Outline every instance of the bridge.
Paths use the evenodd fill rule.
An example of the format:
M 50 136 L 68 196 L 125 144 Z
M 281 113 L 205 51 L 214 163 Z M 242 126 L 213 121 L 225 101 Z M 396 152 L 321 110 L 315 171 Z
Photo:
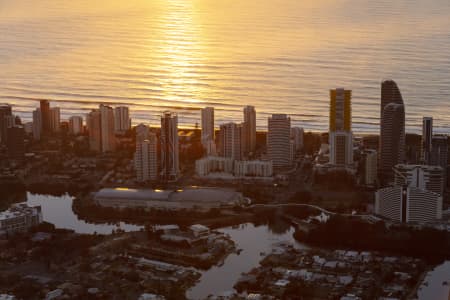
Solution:
M 292 207 L 306 207 L 318 210 L 319 211 L 330 216 L 333 215 L 340 215 L 346 217 L 351 217 L 360 218 L 371 223 L 375 223 L 378 221 L 382 220 L 382 219 L 370 214 L 359 214 L 345 213 L 347 214 L 341 213 L 333 212 L 316 205 L 309 204 L 293 203 L 281 203 L 279 204 L 254 204 L 247 207 L 250 208 L 269 208 Z

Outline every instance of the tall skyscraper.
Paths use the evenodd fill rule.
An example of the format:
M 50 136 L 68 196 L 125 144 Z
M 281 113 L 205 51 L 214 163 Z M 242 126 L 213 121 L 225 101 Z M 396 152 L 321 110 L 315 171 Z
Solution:
M 25 133 L 27 135 L 33 135 L 33 122 L 27 122 L 23 124 Z
M 101 129 L 101 144 L 102 152 L 107 152 L 114 151 L 116 147 L 115 133 L 114 122 L 114 111 L 112 107 L 104 105 L 100 105 Z
M 290 143 L 291 119 L 285 114 L 274 114 L 268 118 L 267 150 L 269 159 L 273 161 L 273 167 L 276 168 L 290 167 L 292 164 L 291 158 Z
M 6 143 L 7 135 L 7 122 L 6 118 L 9 116 L 12 116 L 12 107 L 8 104 L 0 104 L 0 144 L 4 144 Z
M 127 131 L 131 128 L 131 120 L 129 116 L 129 108 L 125 106 L 119 106 L 115 108 L 114 113 L 114 123 L 115 131 L 119 133 L 123 133 Z
M 59 132 L 60 130 L 60 122 L 61 124 L 60 117 L 60 108 L 58 107 L 53 107 L 51 108 L 50 109 L 50 128 L 51 132 Z
M 338 88 L 330 91 L 330 112 L 329 133 L 330 155 L 330 163 L 339 166 L 347 166 L 353 164 L 353 135 L 351 129 L 351 96 L 352 94 L 351 90 L 346 90 L 342 88 Z
M 396 165 L 404 162 L 405 158 L 405 110 L 402 97 L 398 88 L 395 82 L 391 80 L 382 81 L 381 90 L 381 102 L 380 135 L 379 168 L 379 175 L 381 183 L 384 185 L 391 183 L 394 176 L 392 168 Z
M 74 135 L 78 135 L 78 134 L 82 133 L 83 129 L 83 118 L 80 116 L 71 116 L 69 119 L 69 132 Z
M 341 88 L 330 90 L 330 114 L 329 127 L 330 131 L 351 131 L 351 121 L 352 117 L 351 112 L 351 105 L 352 91 Z
M 381 83 L 381 106 L 380 117 L 382 120 L 382 116 L 384 109 L 388 104 L 393 103 L 404 105 L 403 99 L 399 89 L 396 83 L 392 80 L 386 80 Z
M 431 117 L 423 117 L 422 136 L 422 160 L 425 164 L 429 164 L 430 162 L 430 155 L 432 146 L 433 128 L 433 118 Z
M 214 154 L 215 150 L 214 139 L 215 141 L 214 118 L 214 107 L 206 107 L 201 110 L 201 142 L 206 153 L 208 155 Z
M 304 140 L 304 129 L 299 127 L 292 127 L 291 130 L 291 139 L 293 143 L 294 149 L 295 154 L 303 148 Z
M 178 130 L 178 118 L 176 114 L 167 111 L 162 114 L 161 120 L 161 176 L 163 180 L 168 181 L 175 181 L 178 179 L 180 170 L 179 169 L 179 153 Z
M 372 149 L 370 149 L 365 151 L 364 156 L 365 154 L 364 161 L 364 183 L 367 185 L 372 186 L 376 184 L 377 180 L 377 166 L 378 158 L 377 151 Z
M 353 136 L 352 132 L 340 131 L 329 132 L 330 156 L 330 163 L 337 166 L 342 166 L 342 167 L 351 165 L 353 162 Z
M 37 108 L 37 109 L 33 111 L 33 136 L 34 140 L 38 140 L 37 141 L 41 139 L 42 129 L 42 116 L 40 108 Z
M 143 141 L 149 139 L 150 130 L 149 127 L 143 124 L 140 124 L 135 127 L 136 132 L 136 143 L 142 142 Z
M 50 105 L 48 100 L 41 100 L 40 102 L 41 120 L 42 126 L 41 133 L 45 135 L 50 133 L 51 131 L 51 120 L 50 109 Z
M 141 182 L 154 181 L 158 180 L 158 167 L 157 138 L 155 133 L 150 133 L 149 131 L 147 139 L 141 140 L 142 136 L 143 135 L 137 136 L 136 150 L 134 158 L 134 162 L 135 166 L 137 180 Z
M 430 165 L 439 166 L 440 166 L 444 169 L 442 170 L 447 170 L 448 162 L 448 137 L 444 135 L 434 135 L 432 138 L 432 144 L 430 158 Z
M 25 148 L 25 144 L 24 140 L 25 138 L 25 134 L 23 126 L 16 125 L 11 127 L 7 128 L 7 139 L 6 143 L 7 147 L 7 151 L 9 159 L 13 160 L 19 163 L 23 161 L 24 159 Z
M 220 156 L 234 159 L 235 160 L 242 160 L 242 126 L 238 124 L 230 122 L 225 124 L 220 125 L 219 136 L 219 152 Z
M 89 113 L 87 114 L 86 119 L 86 123 L 88 131 L 89 137 L 89 146 L 92 151 L 101 152 L 102 152 L 101 126 L 101 117 L 100 110 L 98 109 L 94 109 Z
M 246 106 L 243 111 L 244 113 L 244 118 L 243 129 L 242 140 L 243 152 L 246 157 L 250 156 L 255 153 L 256 147 L 256 112 L 254 106 Z

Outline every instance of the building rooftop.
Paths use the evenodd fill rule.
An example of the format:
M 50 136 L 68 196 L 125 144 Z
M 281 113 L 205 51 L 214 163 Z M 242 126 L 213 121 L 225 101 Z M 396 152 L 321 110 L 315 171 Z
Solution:
M 39 206 L 29 206 L 28 204 L 24 203 L 20 203 L 12 205 L 8 210 L 1 212 L 0 213 L 0 221 L 9 219 L 21 216 L 30 214 L 34 214 L 41 211 L 41 207 Z
M 195 224 L 188 227 L 193 231 L 200 232 L 205 231 L 209 231 L 209 228 L 206 226 L 199 224 Z
M 99 191 L 95 194 L 95 198 L 105 198 L 124 199 L 147 200 L 168 200 L 169 195 L 173 191 L 156 190 L 152 190 L 148 189 L 143 190 L 123 188 L 104 188 Z
M 156 190 L 144 189 L 140 190 L 136 189 L 118 188 L 113 189 L 111 188 L 105 188 L 97 192 L 94 197 L 96 200 L 101 199 L 107 199 L 134 200 L 157 201 L 189 202 L 202 202 L 204 203 L 213 202 L 227 203 L 239 201 L 243 198 L 241 194 L 232 190 L 213 188 L 193 188 L 173 190 Z

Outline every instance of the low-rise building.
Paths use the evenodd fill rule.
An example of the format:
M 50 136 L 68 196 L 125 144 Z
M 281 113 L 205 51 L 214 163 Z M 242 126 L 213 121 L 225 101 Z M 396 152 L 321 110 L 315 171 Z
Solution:
M 143 190 L 118 188 L 116 189 L 106 188 L 95 193 L 94 200 L 97 205 L 121 209 L 126 208 L 140 208 L 153 209 L 176 210 L 185 209 L 206 211 L 212 208 L 231 207 L 244 204 L 245 200 L 241 193 L 226 189 L 210 188 L 193 188 L 174 190 L 159 190 L 141 189 Z
M 196 161 L 196 172 L 199 177 L 217 177 L 234 179 L 241 178 L 271 178 L 273 175 L 273 165 L 272 161 L 252 160 L 243 160 L 245 161 L 233 160 L 232 158 L 209 156 Z
M 42 222 L 42 215 L 41 206 L 29 206 L 25 203 L 20 203 L 14 205 L 9 209 L 0 213 L 0 235 L 5 234 L 13 234 L 21 232 L 25 232 L 32 227 L 37 225 Z
M 233 173 L 234 160 L 232 158 L 212 156 L 208 156 L 203 158 L 196 161 L 196 173 L 200 176 L 206 176 L 211 173 Z
M 241 178 L 242 177 L 273 177 L 273 165 L 272 161 L 250 160 L 252 161 L 236 161 L 234 168 L 234 176 Z

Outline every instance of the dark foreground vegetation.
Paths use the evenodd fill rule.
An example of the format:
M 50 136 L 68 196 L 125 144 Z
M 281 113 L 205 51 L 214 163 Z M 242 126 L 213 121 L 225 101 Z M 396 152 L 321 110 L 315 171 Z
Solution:
M 297 230 L 294 235 L 297 240 L 321 247 L 328 248 L 350 248 L 355 250 L 374 251 L 384 252 L 407 256 L 422 258 L 432 263 L 437 263 L 450 258 L 450 237 L 449 233 L 431 228 L 416 228 L 398 225 L 389 226 L 389 230 L 383 221 L 371 224 L 358 219 L 345 217 L 336 215 L 331 217 L 328 222 L 319 224 L 307 232 Z

